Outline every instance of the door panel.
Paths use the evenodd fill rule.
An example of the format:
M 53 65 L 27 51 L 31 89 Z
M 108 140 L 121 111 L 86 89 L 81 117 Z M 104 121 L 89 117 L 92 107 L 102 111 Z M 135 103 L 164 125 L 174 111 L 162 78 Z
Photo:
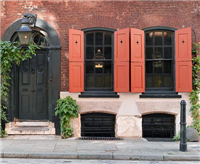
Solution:
M 34 120 L 47 119 L 47 86 L 48 72 L 47 53 L 44 51 L 38 51 L 36 56 L 32 56 L 32 58 L 27 60 L 22 63 L 19 70 L 20 70 L 19 75 L 19 119 L 32 119 Z

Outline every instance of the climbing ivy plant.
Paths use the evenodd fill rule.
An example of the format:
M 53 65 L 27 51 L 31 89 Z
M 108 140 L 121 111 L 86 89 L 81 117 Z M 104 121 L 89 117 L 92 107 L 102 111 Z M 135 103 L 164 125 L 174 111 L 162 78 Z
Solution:
M 26 48 L 22 48 L 19 43 L 20 42 L 1 41 L 0 42 L 1 45 L 0 50 L 1 70 L 1 98 L 0 113 L 1 123 L 0 121 L 1 130 L 0 137 L 2 137 L 5 135 L 5 131 L 3 130 L 1 125 L 2 121 L 7 121 L 6 114 L 5 112 L 7 108 L 6 105 L 5 105 L 8 100 L 9 87 L 11 86 L 9 82 L 9 80 L 11 80 L 10 74 L 12 66 L 15 65 L 19 66 L 22 61 L 27 60 L 27 59 L 32 57 L 32 55 L 36 55 L 36 49 L 39 49 L 37 45 L 33 43 L 29 44 L 30 45 Z
M 55 109 L 55 113 L 56 117 L 58 114 L 60 119 L 61 132 L 61 136 L 64 140 L 65 139 L 72 136 L 73 134 L 73 129 L 70 124 L 70 118 L 74 117 L 78 117 L 78 113 L 79 107 L 76 103 L 76 100 L 73 99 L 69 96 L 67 96 L 67 97 L 63 99 L 59 99 L 57 102 L 57 105 Z
M 192 127 L 194 127 L 199 133 L 200 135 L 200 97 L 199 99 L 200 91 L 200 78 L 199 74 L 200 70 L 200 56 L 197 56 L 198 52 L 200 45 L 199 47 L 200 41 L 199 44 L 195 43 L 193 45 L 192 54 L 195 56 L 192 59 L 192 71 L 193 85 L 193 89 L 191 93 L 190 94 L 190 102 L 191 106 L 190 111 L 192 115 L 191 115 L 193 119 L 192 123 Z

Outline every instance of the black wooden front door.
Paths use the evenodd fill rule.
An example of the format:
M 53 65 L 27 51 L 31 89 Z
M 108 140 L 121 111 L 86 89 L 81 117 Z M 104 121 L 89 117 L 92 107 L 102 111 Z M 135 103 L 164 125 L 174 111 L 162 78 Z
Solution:
M 45 51 L 38 51 L 36 56 L 34 56 L 26 61 L 22 62 L 19 69 L 19 119 L 40 120 L 47 119 L 47 110 L 48 104 L 47 89 L 48 69 L 47 52 Z

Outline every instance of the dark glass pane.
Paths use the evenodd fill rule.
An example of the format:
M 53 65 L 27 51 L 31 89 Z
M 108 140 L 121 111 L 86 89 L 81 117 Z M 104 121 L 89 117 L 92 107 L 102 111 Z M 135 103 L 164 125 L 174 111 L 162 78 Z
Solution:
M 112 43 L 112 36 L 111 38 L 112 35 L 108 33 L 105 33 L 104 36 L 104 45 L 111 45 Z
M 90 88 L 88 87 L 94 87 L 94 76 L 86 76 L 86 87 Z
M 146 33 L 146 45 L 153 45 L 153 32 L 149 32 L 151 33 Z
M 148 88 L 153 87 L 152 83 L 153 85 L 152 81 L 153 77 L 151 76 L 146 76 L 146 87 Z
M 104 50 L 104 55 L 105 59 L 111 59 L 112 57 L 111 56 L 112 50 L 111 52 L 111 47 L 105 47 Z
M 104 62 L 104 74 L 111 74 L 111 62 Z
M 147 61 L 146 64 L 146 73 L 150 73 L 149 74 L 153 73 L 153 64 L 152 66 L 153 62 Z
M 164 50 L 164 58 L 167 59 L 172 59 L 172 47 L 165 47 Z
M 172 76 L 164 76 L 164 83 L 165 87 L 172 87 Z
M 94 45 L 94 33 L 89 33 L 91 34 L 87 34 L 86 37 L 86 45 Z
M 92 47 L 86 47 L 86 59 L 93 59 L 94 57 L 94 48 Z
M 111 88 L 111 75 L 108 75 L 104 76 L 105 87 L 107 88 Z
M 96 76 L 96 80 L 95 87 L 103 87 L 102 84 L 102 76 Z
M 96 33 L 95 36 L 95 44 L 98 45 L 102 45 L 103 43 L 103 33 Z
M 162 76 L 154 76 L 154 87 L 162 87 L 163 83 L 162 85 Z
M 146 50 L 146 59 L 153 59 L 153 48 L 149 47 L 147 47 Z
M 162 73 L 162 68 L 163 66 L 161 61 L 155 61 L 154 64 L 154 73 L 157 74 Z
M 92 73 L 94 73 L 94 63 L 92 62 L 86 62 L 86 72 L 87 74 Z
M 164 64 L 164 73 L 171 73 L 171 61 L 165 61 Z
M 162 58 L 163 57 L 162 52 L 162 48 L 160 47 L 156 47 L 155 50 L 154 58 L 157 59 Z
M 103 72 L 103 68 L 95 68 L 95 73 L 100 74 Z
M 103 48 L 101 47 L 96 47 L 95 50 L 95 55 L 99 56 L 98 57 L 99 60 L 101 57 L 104 58 L 103 55 Z
M 154 33 L 155 35 L 155 45 L 162 45 L 162 32 L 156 32 Z
M 172 45 L 172 33 L 170 32 L 164 32 L 164 45 Z

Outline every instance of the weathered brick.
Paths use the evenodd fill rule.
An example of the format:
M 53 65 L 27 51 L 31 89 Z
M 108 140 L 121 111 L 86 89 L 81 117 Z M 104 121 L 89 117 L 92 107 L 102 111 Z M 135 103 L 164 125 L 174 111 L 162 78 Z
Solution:
M 147 27 L 158 26 L 166 26 L 176 28 L 178 29 L 186 27 L 192 27 L 193 30 L 192 37 L 193 42 L 200 41 L 200 1 L 64 1 L 44 1 L 40 0 L 36 1 L 9 1 L 1 0 L 1 37 L 7 28 L 15 21 L 21 18 L 24 13 L 36 13 L 39 19 L 42 19 L 54 27 L 59 36 L 62 48 L 61 57 L 61 91 L 68 91 L 68 77 L 69 79 L 68 70 L 68 32 L 70 28 L 76 29 L 80 29 L 94 27 L 106 27 L 116 29 L 131 27 L 142 29 Z

